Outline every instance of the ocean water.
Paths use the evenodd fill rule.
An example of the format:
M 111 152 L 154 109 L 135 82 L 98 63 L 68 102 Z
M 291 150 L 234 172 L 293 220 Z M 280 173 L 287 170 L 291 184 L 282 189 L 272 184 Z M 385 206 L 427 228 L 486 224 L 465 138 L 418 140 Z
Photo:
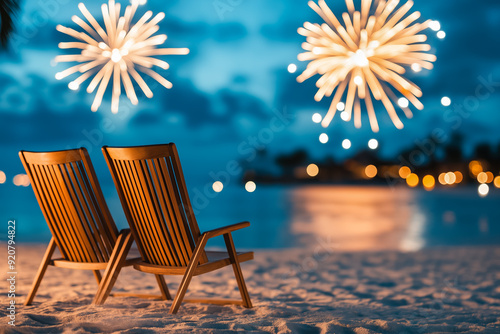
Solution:
M 494 188 L 486 198 L 480 198 L 475 187 L 437 189 L 431 192 L 403 187 L 353 186 L 319 186 L 259 186 L 254 193 L 248 193 L 242 187 L 232 186 L 226 188 L 220 193 L 205 197 L 199 197 L 194 200 L 200 230 L 204 231 L 242 221 L 251 221 L 251 227 L 234 233 L 235 242 L 240 249 L 269 249 L 299 247 L 331 248 L 349 251 L 380 250 L 397 250 L 412 251 L 430 247 L 500 244 L 500 191 Z M 2 219 L 17 219 L 17 241 L 22 242 L 48 242 L 50 234 L 39 208 L 29 188 L 19 189 L 20 194 L 11 194 L 11 198 L 24 200 L 3 201 L 10 204 L 2 210 Z M 110 185 L 103 188 L 108 204 L 118 226 L 122 228 L 127 226 L 117 195 Z M 223 241 L 220 237 L 212 246 L 223 246 Z M 2 239 L 7 235 L 1 231 Z

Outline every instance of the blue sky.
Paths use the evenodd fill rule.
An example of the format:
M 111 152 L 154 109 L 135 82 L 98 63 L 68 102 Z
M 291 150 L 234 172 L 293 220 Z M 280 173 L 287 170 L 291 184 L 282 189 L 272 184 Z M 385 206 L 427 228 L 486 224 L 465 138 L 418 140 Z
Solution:
M 477 88 L 484 81 L 500 82 L 500 2 L 491 0 L 472 2 L 466 0 L 446 1 L 415 0 L 415 10 L 421 11 L 423 18 L 439 20 L 447 36 L 443 41 L 435 37 L 435 32 L 428 29 L 429 41 L 438 59 L 434 70 L 409 75 L 423 90 L 424 111 L 416 112 L 413 120 L 404 120 L 405 130 L 396 130 L 383 110 L 377 110 L 382 131 L 376 135 L 372 133 L 365 118 L 361 131 L 337 118 L 326 131 L 310 120 L 314 112 L 325 114 L 329 104 L 327 99 L 321 103 L 314 102 L 314 79 L 299 85 L 294 78 L 306 65 L 296 60 L 303 38 L 295 32 L 304 21 L 319 22 L 320 18 L 307 6 L 307 1 L 276 0 L 271 2 L 262 0 L 174 1 L 150 0 L 140 11 L 166 12 L 166 18 L 161 24 L 161 32 L 168 34 L 167 47 L 188 47 L 192 52 L 187 56 L 165 57 L 172 67 L 163 73 L 175 86 L 169 91 L 159 86 L 153 89 L 155 96 L 150 100 L 142 97 L 137 107 L 128 106 L 124 98 L 121 102 L 122 108 L 117 115 L 111 114 L 108 99 L 96 114 L 89 110 L 94 97 L 81 90 L 75 93 L 67 88 L 68 80 L 56 81 L 53 76 L 65 66 L 53 66 L 52 60 L 59 52 L 56 45 L 67 38 L 54 29 L 57 24 L 70 25 L 71 16 L 79 13 L 76 2 L 65 0 L 25 0 L 22 5 L 17 34 L 13 38 L 11 52 L 0 54 L 0 160 L 0 169 L 8 174 L 8 182 L 0 187 L 2 198 L 12 191 L 12 176 L 23 171 L 17 155 L 19 150 L 52 150 L 87 146 L 98 169 L 98 174 L 105 184 L 111 182 L 99 150 L 102 145 L 134 145 L 171 142 L 177 143 L 190 186 L 201 185 L 211 180 L 210 173 L 224 170 L 228 161 L 246 159 L 249 153 L 242 153 L 241 145 L 269 128 L 276 114 L 285 111 L 292 116 L 284 127 L 265 140 L 265 146 L 271 153 L 291 151 L 298 148 L 307 148 L 315 159 L 330 155 L 342 160 L 365 147 L 371 137 L 380 139 L 382 155 L 389 157 L 427 136 L 435 129 L 442 129 L 446 132 L 459 131 L 466 136 L 464 149 L 467 154 L 477 142 L 499 143 L 500 139 L 499 85 Z M 456 105 L 470 105 L 471 115 L 458 117 L 452 108 Z M 98 13 L 102 1 L 86 1 L 90 12 Z M 336 12 L 346 10 L 343 1 L 327 1 Z M 354 146 L 349 152 L 341 149 L 341 140 L 350 138 Z M 453 99 L 452 107 L 446 108 L 440 105 L 440 98 L 446 95 Z M 324 131 L 332 138 L 326 146 L 319 143 L 318 135 Z M 296 63 L 300 69 L 297 74 L 287 73 L 287 65 Z M 227 4 L 224 11 L 216 9 L 219 3 Z

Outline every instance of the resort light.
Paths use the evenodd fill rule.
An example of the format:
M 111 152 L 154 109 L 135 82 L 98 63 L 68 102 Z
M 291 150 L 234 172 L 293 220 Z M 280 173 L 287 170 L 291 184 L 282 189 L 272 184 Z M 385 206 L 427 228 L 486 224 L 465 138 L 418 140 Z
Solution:
M 318 175 L 319 173 L 319 167 L 315 164 L 311 164 L 307 166 L 306 170 L 307 174 L 311 177 L 314 177 Z
M 14 176 L 13 181 L 14 185 L 18 186 L 22 186 L 27 187 L 30 185 L 30 181 L 28 176 L 25 174 L 19 174 Z
M 491 172 L 490 171 L 486 172 L 486 174 L 487 178 L 486 183 L 488 183 L 488 184 L 493 182 L 494 180 L 494 174 Z
M 251 181 L 247 181 L 249 182 L 246 182 L 245 187 L 246 191 L 250 193 L 254 192 L 256 190 L 256 186 L 255 182 Z
M 483 170 L 481 163 L 478 161 L 474 161 L 476 160 L 469 162 L 469 168 L 471 173 L 475 176 L 476 176 L 480 173 L 484 171 Z
M 425 189 L 429 191 L 433 190 L 435 186 L 435 178 L 431 175 L 427 175 L 423 178 L 422 182 Z
M 289 73 L 293 73 L 292 74 L 296 72 L 297 71 L 297 67 L 296 65 L 292 63 L 293 64 L 289 64 L 287 69 Z
M 433 30 L 437 32 L 438 31 L 441 29 L 441 25 L 439 21 L 435 20 L 430 22 L 429 27 Z
M 0 171 L 0 184 L 4 184 L 6 181 L 6 174 L 2 171 Z
M 370 139 L 368 143 L 368 147 L 373 150 L 377 149 L 379 145 L 378 141 L 375 139 Z
M 453 185 L 456 181 L 456 177 L 455 173 L 451 172 L 449 172 L 445 174 L 444 179 L 445 183 L 449 185 Z
M 346 0 L 348 12 L 343 13 L 340 20 L 332 11 L 324 0 L 308 1 L 309 6 L 324 20 L 318 23 L 306 22 L 298 29 L 298 33 L 307 39 L 302 45 L 304 52 L 298 55 L 298 61 L 309 61 L 307 67 L 297 78 L 299 84 L 319 74 L 316 84 L 318 90 L 313 99 L 319 102 L 325 97 L 332 97 L 330 108 L 322 121 L 323 127 L 328 127 L 336 114 L 338 101 L 345 101 L 345 109 L 354 121 L 354 126 L 359 129 L 362 124 L 362 109 L 366 110 L 372 131 L 378 132 L 379 128 L 373 101 L 380 101 L 397 129 L 402 129 L 403 125 L 396 111 L 393 97 L 397 94 L 406 98 L 418 109 L 422 110 L 423 106 L 419 99 L 422 95 L 422 91 L 403 76 L 412 64 L 418 64 L 423 68 L 432 69 L 436 56 L 428 52 L 432 49 L 429 44 L 424 44 L 426 37 L 421 32 L 432 25 L 430 20 L 421 23 L 415 22 L 421 17 L 420 12 L 410 12 L 414 1 L 408 1 L 401 6 L 397 6 L 398 1 L 383 1 L 363 0 L 357 11 L 352 0 Z M 404 110 L 407 116 L 411 118 L 411 110 Z
M 494 181 L 494 185 L 496 188 L 500 188 L 500 176 L 496 176 L 498 177 L 495 177 Z
M 370 179 L 375 177 L 377 175 L 378 171 L 376 167 L 377 166 L 371 165 L 367 165 L 365 169 L 365 173 L 366 177 L 370 178 Z
M 344 139 L 342 143 L 342 147 L 347 150 L 351 148 L 352 144 L 350 140 L 348 139 Z
M 478 188 L 478 194 L 482 197 L 484 197 L 488 195 L 489 191 L 489 186 L 486 184 L 481 184 Z
M 488 177 L 487 173 L 483 172 L 482 172 L 477 175 L 477 181 L 482 184 L 483 184 L 487 183 L 488 179 Z
M 446 173 L 441 173 L 438 178 L 439 183 L 442 185 L 446 185 L 447 183 L 445 179 L 446 175 Z
M 68 84 L 69 88 L 75 90 L 84 82 L 91 77 L 90 83 L 86 91 L 90 94 L 97 90 L 91 109 L 94 113 L 100 106 L 109 83 L 113 84 L 112 91 L 111 112 L 118 113 L 119 101 L 123 86 L 126 95 L 134 106 L 138 102 L 134 82 L 140 87 L 146 97 L 151 98 L 153 94 L 149 86 L 138 71 L 150 77 L 168 89 L 172 87 L 172 83 L 153 70 L 155 66 L 164 70 L 169 68 L 169 63 L 154 57 L 162 55 L 185 55 L 189 53 L 189 48 L 155 48 L 164 43 L 168 37 L 164 34 L 154 35 L 159 29 L 158 23 L 165 18 L 165 13 L 160 13 L 153 17 L 153 13 L 149 10 L 133 25 L 132 20 L 138 6 L 145 1 L 141 0 L 132 1 L 131 5 L 127 6 L 122 17 L 120 11 L 121 5 L 113 0 L 109 0 L 108 4 L 102 4 L 102 11 L 104 23 L 99 24 L 82 2 L 78 6 L 83 16 L 89 23 L 75 15 L 71 20 L 85 32 L 81 32 L 58 24 L 56 30 L 75 39 L 76 41 L 59 43 L 59 49 L 79 49 L 81 53 L 60 55 L 55 58 L 54 62 L 75 62 L 80 63 L 54 75 L 58 81 L 77 72 L 78 77 Z
M 451 105 L 451 99 L 449 97 L 445 96 L 443 98 L 442 96 L 441 103 L 442 105 L 446 107 Z
M 313 113 L 312 120 L 315 123 L 320 123 L 322 119 L 322 118 L 321 114 L 317 113 L 315 113 L 314 115 Z
M 399 169 L 399 176 L 404 179 L 406 179 L 411 173 L 411 169 L 408 167 L 406 166 L 404 166 Z
M 223 186 L 222 182 L 218 181 L 217 181 L 213 183 L 212 187 L 214 191 L 218 193 L 222 191 L 223 190 Z
M 322 133 L 319 137 L 319 139 L 320 143 L 325 144 L 329 141 L 329 138 L 327 134 L 326 133 Z
M 446 33 L 444 31 L 441 31 L 437 32 L 437 37 L 440 39 L 444 39 L 446 37 Z
M 419 178 L 416 174 L 412 173 L 406 178 L 407 185 L 411 187 L 416 187 L 419 183 Z

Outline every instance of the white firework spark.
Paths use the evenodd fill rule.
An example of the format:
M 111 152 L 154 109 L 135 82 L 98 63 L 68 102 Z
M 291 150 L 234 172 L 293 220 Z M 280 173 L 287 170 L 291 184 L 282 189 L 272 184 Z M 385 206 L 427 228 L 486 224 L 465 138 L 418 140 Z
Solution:
M 301 45 L 306 52 L 299 54 L 298 60 L 310 62 L 304 72 L 296 79 L 300 83 L 317 74 L 321 76 L 316 84 L 318 91 L 314 99 L 319 102 L 325 96 L 329 97 L 335 92 L 329 111 L 322 121 L 322 126 L 327 127 L 331 122 L 337 110 L 337 105 L 345 96 L 345 110 L 349 121 L 354 115 L 354 123 L 357 128 L 361 128 L 361 100 L 364 100 L 372 130 L 377 133 L 379 128 L 374 109 L 372 97 L 382 102 L 395 126 L 399 129 L 403 128 L 403 124 L 399 118 L 393 104 L 398 103 L 408 118 L 414 116 L 408 106 L 408 101 L 419 110 L 423 109 L 422 103 L 417 99 L 423 95 L 418 86 L 403 77 L 409 67 L 417 71 L 423 68 L 431 70 L 437 56 L 427 53 L 431 48 L 429 44 L 423 44 L 427 39 L 426 35 L 419 33 L 433 24 L 430 20 L 423 23 L 414 23 L 420 16 L 420 12 L 414 12 L 404 18 L 414 4 L 410 0 L 396 10 L 399 0 L 361 0 L 361 10 L 357 11 L 352 0 L 346 0 L 348 11 L 342 14 L 343 26 L 323 0 L 317 2 L 309 1 L 309 6 L 326 22 L 321 24 L 305 22 L 303 27 L 298 29 L 299 34 L 307 37 L 307 41 Z M 390 87 L 394 87 L 404 98 L 398 98 Z
M 151 98 L 153 94 L 139 72 L 146 74 L 168 89 L 172 87 L 172 83 L 167 80 L 153 70 L 154 66 L 165 70 L 169 68 L 169 63 L 153 57 L 163 55 L 185 55 L 189 53 L 189 48 L 156 48 L 167 40 L 167 35 L 154 35 L 159 29 L 158 23 L 165 17 L 165 13 L 160 13 L 153 17 L 153 13 L 148 11 L 133 25 L 132 20 L 141 0 L 133 0 L 131 5 L 126 7 L 123 16 L 120 16 L 121 5 L 113 0 L 109 0 L 108 4 L 102 4 L 102 13 L 105 27 L 101 26 L 81 2 L 78 7 L 88 23 L 76 15 L 71 20 L 85 31 L 79 32 L 73 29 L 58 25 L 57 30 L 79 40 L 75 42 L 67 42 L 59 43 L 59 49 L 81 49 L 81 53 L 73 55 L 60 55 L 55 58 L 55 62 L 77 62 L 80 63 L 56 74 L 55 78 L 59 80 L 76 73 L 80 73 L 79 77 L 68 84 L 69 88 L 76 91 L 82 83 L 93 76 L 91 81 L 87 88 L 87 93 L 93 93 L 97 87 L 97 92 L 91 108 L 95 112 L 100 106 L 108 84 L 112 80 L 112 100 L 111 109 L 113 113 L 118 112 L 122 83 L 127 96 L 134 105 L 138 103 L 137 97 L 132 80 L 136 82 L 147 97 Z

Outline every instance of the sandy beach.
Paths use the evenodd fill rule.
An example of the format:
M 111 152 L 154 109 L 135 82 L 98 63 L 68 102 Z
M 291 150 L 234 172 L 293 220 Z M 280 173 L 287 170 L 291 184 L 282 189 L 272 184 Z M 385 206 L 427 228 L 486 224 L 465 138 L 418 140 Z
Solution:
M 97 286 L 91 272 L 72 270 L 50 267 L 33 305 L 28 307 L 22 305 L 44 250 L 44 246 L 20 245 L 18 249 L 18 259 L 16 327 L 8 326 L 6 315 L 7 295 L 6 284 L 2 285 L 0 292 L 2 304 L 0 329 L 8 333 L 230 333 L 238 332 L 253 333 L 432 333 L 465 332 L 496 333 L 500 332 L 500 247 L 437 248 L 408 253 L 393 251 L 371 252 L 341 252 L 323 245 L 309 251 L 299 249 L 274 251 L 257 251 L 254 261 L 243 263 L 243 269 L 254 306 L 252 310 L 236 306 L 183 304 L 177 315 L 168 314 L 169 302 L 131 297 L 110 297 L 104 306 L 97 307 L 89 306 Z M 228 268 L 194 279 L 186 297 L 239 297 L 232 269 Z M 144 274 L 126 267 L 122 272 L 113 291 L 158 294 L 153 275 Z M 173 294 L 179 283 L 180 277 L 165 277 Z M 1 278 L 5 282 L 5 269 Z

